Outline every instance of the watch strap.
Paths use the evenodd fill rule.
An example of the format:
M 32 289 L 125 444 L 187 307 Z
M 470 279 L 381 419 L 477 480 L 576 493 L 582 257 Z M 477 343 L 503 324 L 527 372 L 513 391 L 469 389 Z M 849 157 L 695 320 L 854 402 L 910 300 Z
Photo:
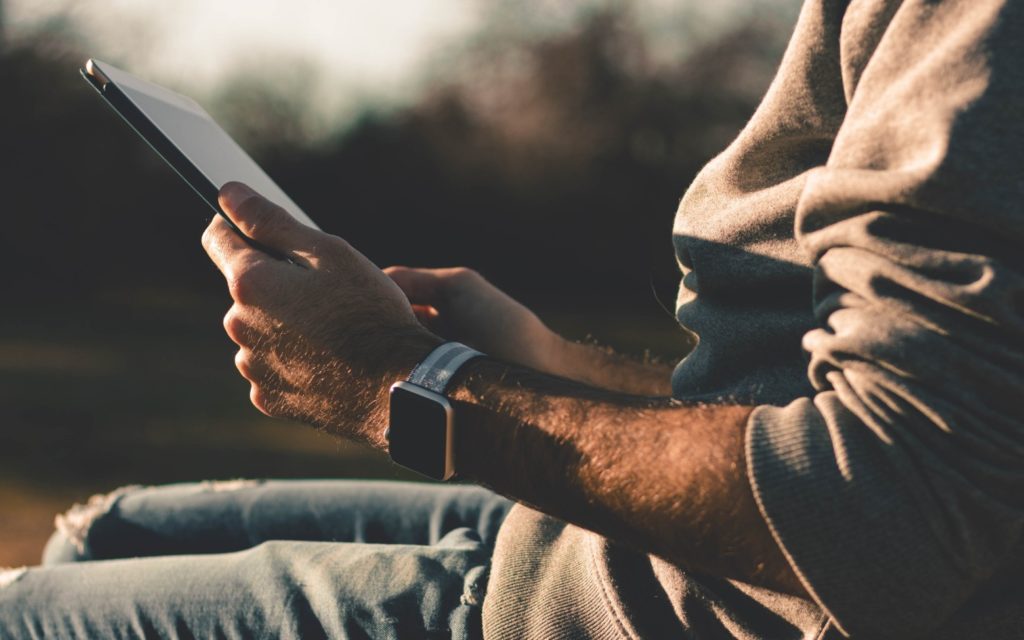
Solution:
M 413 369 L 407 381 L 440 394 L 444 393 L 455 374 L 463 364 L 476 357 L 484 356 L 484 354 L 458 342 L 446 342 L 436 348 L 422 361 Z

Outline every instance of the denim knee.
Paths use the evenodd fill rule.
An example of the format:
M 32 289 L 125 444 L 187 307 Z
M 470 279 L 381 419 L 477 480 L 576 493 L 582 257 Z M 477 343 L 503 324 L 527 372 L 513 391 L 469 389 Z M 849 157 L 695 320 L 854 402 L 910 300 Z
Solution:
M 180 517 L 208 497 L 220 494 L 237 494 L 263 484 L 258 480 L 222 480 L 158 486 L 127 486 L 106 494 L 95 495 L 84 504 L 77 504 L 55 519 L 56 530 L 44 552 L 43 564 L 143 556 L 231 551 L 243 548 L 239 543 L 230 548 L 208 544 L 208 533 L 223 524 L 213 511 L 197 511 L 204 526 L 196 528 L 196 514 Z M 225 503 L 236 517 L 242 503 L 236 500 Z
M 140 489 L 139 484 L 119 488 L 107 494 L 98 494 L 93 496 L 84 504 L 75 504 L 66 512 L 55 517 L 55 530 L 45 546 L 41 564 L 47 565 L 88 560 L 92 557 L 90 550 L 90 538 L 97 524 L 114 509 L 118 501 L 125 496 Z

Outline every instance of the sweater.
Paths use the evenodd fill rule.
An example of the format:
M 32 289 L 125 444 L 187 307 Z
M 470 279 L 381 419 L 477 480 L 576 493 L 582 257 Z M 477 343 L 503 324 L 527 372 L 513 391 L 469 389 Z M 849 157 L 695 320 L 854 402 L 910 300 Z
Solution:
M 807 0 L 776 77 L 755 114 L 734 142 L 700 172 L 679 206 L 672 236 L 682 274 L 677 310 L 679 322 L 699 336 L 698 345 L 673 372 L 673 395 L 684 400 L 756 405 L 746 428 L 747 475 L 763 516 L 811 600 L 699 574 L 518 505 L 499 531 L 483 615 L 486 638 L 1024 638 L 1024 162 L 1024 3 L 1019 0 Z

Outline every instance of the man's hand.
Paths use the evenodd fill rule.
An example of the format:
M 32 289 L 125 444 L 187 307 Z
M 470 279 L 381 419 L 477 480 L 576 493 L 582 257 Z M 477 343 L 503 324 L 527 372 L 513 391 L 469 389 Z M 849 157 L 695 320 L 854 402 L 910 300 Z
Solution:
M 245 235 L 294 259 L 297 265 L 276 259 L 249 246 L 217 215 L 202 236 L 205 249 L 225 277 L 234 303 L 223 320 L 227 334 L 240 347 L 235 360 L 238 370 L 251 384 L 251 400 L 258 409 L 269 415 L 291 418 L 326 428 L 331 432 L 382 446 L 387 390 L 390 383 L 407 376 L 414 365 L 441 341 L 418 323 L 409 302 L 395 283 L 344 240 L 304 226 L 283 210 L 239 183 L 228 183 L 219 194 L 222 208 Z
M 603 388 L 639 395 L 668 396 L 671 367 L 636 361 L 597 346 L 568 341 L 547 327 L 532 311 L 497 288 L 475 271 L 465 268 L 425 269 L 394 266 L 384 270 L 407 295 L 419 320 L 433 332 L 447 339 L 460 341 L 498 359 Z
M 411 302 L 417 317 L 429 330 L 448 339 L 457 340 L 497 358 L 548 373 L 560 374 L 564 363 L 565 340 L 549 329 L 534 313 L 490 283 L 475 271 L 465 268 L 424 269 L 395 266 L 383 270 L 402 290 Z
M 696 570 L 800 593 L 802 589 L 760 517 L 745 474 L 743 435 L 749 408 L 723 405 L 701 407 L 610 393 L 486 358 L 467 364 L 468 373 L 449 392 L 465 427 L 457 431 L 455 446 L 460 475 L 569 521 Z M 399 285 L 342 240 L 301 225 L 281 209 L 239 184 L 228 184 L 221 192 L 222 207 L 245 235 L 294 259 L 298 265 L 280 260 L 250 247 L 218 217 L 204 233 L 204 246 L 225 277 L 235 303 L 225 318 L 225 329 L 240 348 L 235 363 L 252 384 L 251 401 L 263 412 L 322 426 L 337 435 L 359 439 L 384 449 L 387 389 L 392 382 L 402 378 L 441 341 L 420 324 Z M 529 313 L 476 280 L 477 297 L 514 316 L 511 333 L 539 331 Z M 413 295 L 415 302 L 436 308 L 438 319 L 453 308 L 438 297 Z M 489 312 L 475 316 L 485 323 Z

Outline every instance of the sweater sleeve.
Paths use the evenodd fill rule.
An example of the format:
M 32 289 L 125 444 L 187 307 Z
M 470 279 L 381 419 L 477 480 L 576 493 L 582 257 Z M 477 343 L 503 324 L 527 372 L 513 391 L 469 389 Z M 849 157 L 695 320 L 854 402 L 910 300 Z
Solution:
M 749 472 L 755 496 L 773 532 L 807 589 L 843 631 L 858 638 L 918 637 L 956 611 L 1021 546 L 1024 527 L 1024 3 L 1011 0 L 907 0 L 887 3 L 852 0 L 845 19 L 858 20 L 878 4 L 896 8 L 875 11 L 889 20 L 872 42 L 842 42 L 842 70 L 849 108 L 826 165 L 812 171 L 801 196 L 796 216 L 797 238 L 814 263 L 814 307 L 819 326 L 804 336 L 814 394 L 783 407 L 759 407 L 752 415 L 746 436 Z

